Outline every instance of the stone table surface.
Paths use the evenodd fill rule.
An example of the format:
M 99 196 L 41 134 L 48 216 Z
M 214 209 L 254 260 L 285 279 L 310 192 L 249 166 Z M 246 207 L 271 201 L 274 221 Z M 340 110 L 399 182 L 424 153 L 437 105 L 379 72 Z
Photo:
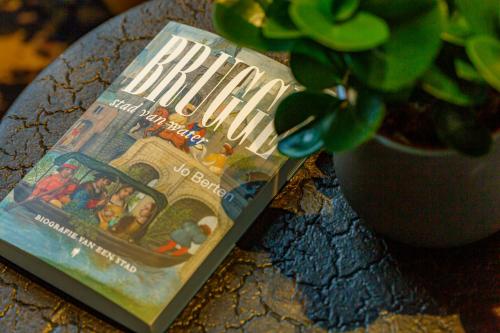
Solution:
M 170 332 L 394 332 L 500 332 L 499 235 L 463 248 L 444 250 L 426 250 L 412 248 L 383 240 L 367 228 L 346 203 L 336 179 L 331 156 L 320 154 L 310 159 L 260 217 L 171 327 Z M 84 37 L 46 69 L 25 91 L 11 108 L 0 124 L 0 198 L 4 197 L 27 172 L 169 20 L 173 20 L 210 30 L 210 2 L 199 0 L 151 1 L 110 21 Z M 20 272 L 9 263 L 0 263 L 0 332 L 116 332 L 121 328 L 61 296 L 51 288 Z

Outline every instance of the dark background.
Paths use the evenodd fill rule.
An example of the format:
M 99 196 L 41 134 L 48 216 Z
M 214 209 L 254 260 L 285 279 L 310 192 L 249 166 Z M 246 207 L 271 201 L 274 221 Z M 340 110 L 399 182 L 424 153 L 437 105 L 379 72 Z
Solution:
M 72 43 L 87 32 L 116 14 L 121 12 L 142 1 L 136 0 L 0 0 L 0 118 L 20 93 L 34 78 L 39 72 L 49 64 Z

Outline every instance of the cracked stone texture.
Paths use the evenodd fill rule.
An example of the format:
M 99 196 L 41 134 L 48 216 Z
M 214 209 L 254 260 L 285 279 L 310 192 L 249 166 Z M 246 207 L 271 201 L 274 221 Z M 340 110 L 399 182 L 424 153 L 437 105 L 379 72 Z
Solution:
M 334 171 L 331 156 L 320 154 L 310 159 L 265 211 L 170 328 L 171 332 L 368 332 L 500 332 L 499 234 L 471 246 L 450 250 L 420 250 L 384 241 L 367 228 L 351 209 L 342 196 Z M 170 19 L 210 30 L 210 3 L 202 0 L 151 1 L 108 22 L 76 43 L 41 74 L 16 101 L 0 124 L 0 198 L 4 197 L 22 177 Z M 0 264 L 0 332 L 114 332 L 122 330 L 119 326 L 98 317 L 35 279 L 18 272 L 8 263 Z

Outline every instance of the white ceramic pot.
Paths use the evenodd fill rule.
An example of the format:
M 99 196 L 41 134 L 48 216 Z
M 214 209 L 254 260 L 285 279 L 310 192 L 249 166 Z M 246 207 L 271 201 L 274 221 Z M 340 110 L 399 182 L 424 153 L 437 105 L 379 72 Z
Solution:
M 497 134 L 492 152 L 480 158 L 469 158 L 450 151 L 435 152 L 411 148 L 379 136 L 353 151 L 334 155 L 335 168 L 344 193 L 349 202 L 362 218 L 378 232 L 392 239 L 413 245 L 429 247 L 446 247 L 466 244 L 488 236 L 500 229 L 500 139 Z

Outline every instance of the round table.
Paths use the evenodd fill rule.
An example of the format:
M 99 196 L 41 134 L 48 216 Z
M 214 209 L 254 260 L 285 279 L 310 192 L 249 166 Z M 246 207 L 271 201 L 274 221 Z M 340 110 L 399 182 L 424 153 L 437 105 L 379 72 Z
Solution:
M 483 241 L 463 248 L 444 250 L 415 249 L 383 240 L 368 229 L 346 202 L 336 179 L 331 156 L 322 153 L 310 158 L 259 218 L 216 272 L 197 294 L 172 326 L 170 332 L 366 332 L 391 332 L 398 330 L 405 332 L 493 332 L 499 330 L 500 292 L 497 279 L 500 271 L 498 234 Z M 211 3 L 203 0 L 149 2 L 107 22 L 77 42 L 44 71 L 22 94 L 4 117 L 0 125 L 0 198 L 4 197 L 28 171 L 170 19 L 211 31 Z M 42 283 L 6 262 L 0 264 L 0 332 L 113 332 L 121 329 L 117 324 L 98 317 L 93 312 Z

